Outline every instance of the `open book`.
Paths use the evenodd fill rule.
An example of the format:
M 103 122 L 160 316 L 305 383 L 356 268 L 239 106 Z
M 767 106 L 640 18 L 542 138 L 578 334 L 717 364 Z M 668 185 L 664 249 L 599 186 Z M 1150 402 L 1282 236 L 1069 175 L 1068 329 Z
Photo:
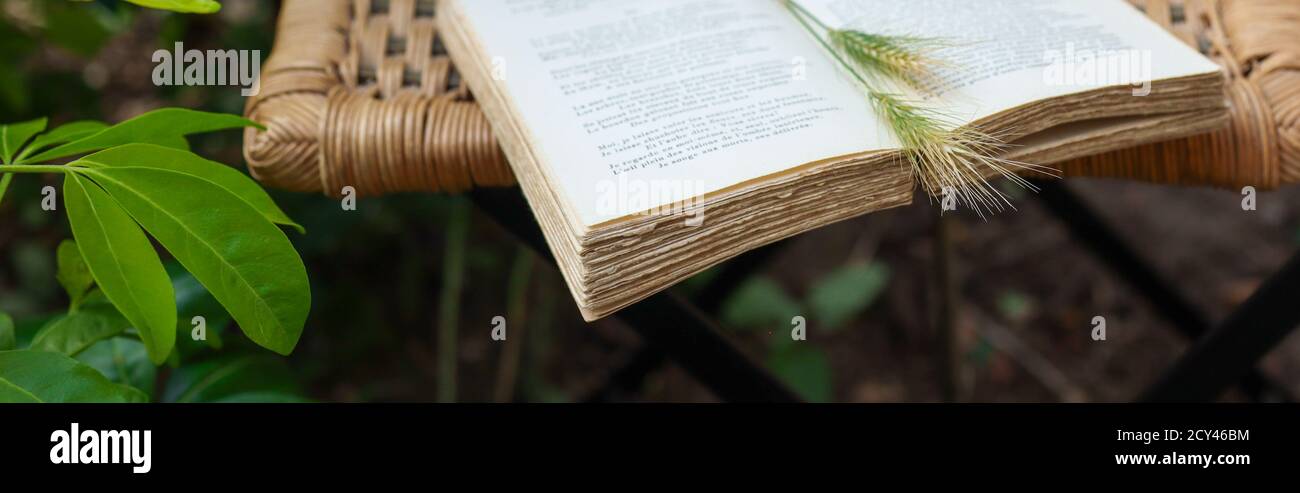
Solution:
M 881 122 L 858 85 L 778 0 L 444 0 L 439 6 L 439 31 L 458 68 L 490 119 L 577 303 L 588 321 L 603 317 L 738 254 L 808 230 L 873 211 L 909 204 L 917 185 L 888 126 Z M 952 115 L 959 122 L 1009 141 L 1006 158 L 1041 165 L 1145 143 L 1212 131 L 1226 123 L 1225 96 L 1219 67 L 1173 37 L 1122 0 L 799 0 L 800 4 L 830 24 L 875 33 L 942 38 L 950 44 L 937 55 L 947 62 L 933 91 L 915 97 Z

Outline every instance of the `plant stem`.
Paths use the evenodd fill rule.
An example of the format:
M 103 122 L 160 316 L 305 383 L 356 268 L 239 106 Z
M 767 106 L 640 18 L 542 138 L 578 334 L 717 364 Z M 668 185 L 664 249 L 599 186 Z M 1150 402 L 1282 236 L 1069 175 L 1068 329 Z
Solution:
M 900 111 L 900 104 L 896 97 L 882 93 L 876 89 L 874 85 L 865 78 L 856 67 L 842 56 L 824 37 L 817 33 L 817 28 L 808 23 L 808 19 L 824 30 L 831 31 L 827 24 L 793 0 L 784 0 L 796 18 L 831 56 L 835 59 L 838 64 L 863 86 L 874 106 L 880 108 L 886 113 Z M 910 143 L 903 143 L 910 147 Z
M 68 173 L 72 171 L 65 166 L 49 165 L 0 165 L 0 184 L 0 201 L 1 203 L 12 181 L 14 174 L 21 173 Z
M 526 247 L 520 245 L 511 272 L 507 295 L 508 336 L 499 363 L 494 397 L 496 402 L 503 403 L 512 401 L 514 396 L 522 348 L 524 344 L 528 319 L 526 297 L 534 261 L 533 253 Z
M 818 34 L 817 28 L 810 24 L 809 19 L 821 28 L 830 31 L 829 27 L 813 14 L 805 9 L 793 0 L 784 0 L 784 3 L 800 23 L 839 64 L 845 70 L 867 89 L 869 93 L 874 93 L 872 86 L 861 74 L 830 45 L 822 35 Z
M 550 361 L 550 351 L 552 343 L 551 328 L 553 324 L 556 303 L 555 288 L 550 288 L 561 282 L 548 269 L 538 269 L 535 275 L 537 284 L 545 289 L 538 289 L 530 313 L 528 330 L 526 334 L 524 353 L 521 357 L 521 367 L 525 369 L 520 375 L 520 393 L 526 402 L 562 402 L 567 401 L 551 389 L 546 383 L 543 362 Z
M 833 30 L 813 14 L 793 0 L 785 0 L 785 4 L 790 7 L 796 18 L 836 61 L 839 65 L 860 83 L 867 92 L 874 106 L 884 108 L 884 112 L 895 111 L 900 105 L 895 97 L 884 94 L 877 90 L 873 84 L 867 80 L 854 65 L 847 60 L 822 36 L 816 33 L 817 28 L 808 23 L 809 19 L 818 26 L 828 31 Z
M 955 275 L 955 259 L 952 238 L 953 221 L 952 216 L 942 215 L 935 219 L 934 251 L 935 259 L 935 284 L 937 288 L 937 302 L 935 308 L 935 326 L 940 343 L 940 350 L 935 353 L 935 362 L 940 374 L 939 380 L 943 402 L 956 403 L 961 399 L 962 369 L 960 355 L 960 346 L 956 327 L 959 318 L 957 301 L 959 297 Z
M 465 245 L 469 227 L 469 210 L 464 198 L 455 198 L 452 204 L 447 228 L 446 249 L 444 253 L 443 278 L 439 309 L 439 322 L 437 335 L 438 371 L 437 397 L 439 402 L 448 403 L 456 401 L 458 356 L 457 345 L 460 301 L 464 275 L 464 259 Z
M 794 0 L 783 0 L 783 3 L 789 8 L 796 13 L 796 17 L 805 16 L 810 19 L 820 27 L 828 31 L 833 30 L 829 26 L 822 21 L 820 19 Z
M 0 165 L 0 172 L 7 175 L 11 173 L 67 173 L 73 172 L 72 168 L 62 165 Z

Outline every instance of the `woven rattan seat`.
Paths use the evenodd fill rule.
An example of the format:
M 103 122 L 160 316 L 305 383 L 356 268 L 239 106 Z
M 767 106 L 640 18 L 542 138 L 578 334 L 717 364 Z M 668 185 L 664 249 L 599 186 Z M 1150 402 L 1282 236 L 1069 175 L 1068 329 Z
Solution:
M 245 140 L 245 155 L 254 176 L 268 185 L 289 190 L 339 194 L 347 185 L 363 196 L 405 191 L 460 192 L 473 188 L 514 185 L 512 173 L 492 134 L 491 128 L 457 75 L 437 36 L 434 0 L 284 0 L 274 49 L 263 70 L 260 94 L 248 101 L 246 115 L 267 126 L 267 131 L 248 130 Z M 1064 175 L 1126 178 L 1168 184 L 1271 188 L 1300 181 L 1300 0 L 1131 0 L 1153 19 L 1222 64 L 1230 81 L 1231 127 L 1212 134 L 1126 150 L 1061 164 Z

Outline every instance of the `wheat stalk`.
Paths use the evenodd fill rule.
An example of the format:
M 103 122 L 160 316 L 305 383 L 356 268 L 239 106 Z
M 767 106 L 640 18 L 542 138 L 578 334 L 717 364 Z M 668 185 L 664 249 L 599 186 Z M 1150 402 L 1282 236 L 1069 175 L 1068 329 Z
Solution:
M 904 160 L 930 197 L 950 193 L 959 201 L 968 205 L 984 218 L 984 211 L 997 212 L 1014 207 L 1006 194 L 992 185 L 985 177 L 985 170 L 989 169 L 1023 187 L 1037 191 L 1036 187 L 1012 170 L 1046 171 L 1043 167 L 1019 163 L 998 157 L 1006 147 L 1002 140 L 974 128 L 959 126 L 952 115 L 917 102 L 887 87 L 894 83 L 900 83 L 917 91 L 924 91 L 924 82 L 934 77 L 934 70 L 945 64 L 933 56 L 934 52 L 951 44 L 942 40 L 918 37 L 875 34 L 853 30 L 832 28 L 793 0 L 780 0 L 800 23 L 865 90 L 874 110 L 884 119 L 900 142 Z

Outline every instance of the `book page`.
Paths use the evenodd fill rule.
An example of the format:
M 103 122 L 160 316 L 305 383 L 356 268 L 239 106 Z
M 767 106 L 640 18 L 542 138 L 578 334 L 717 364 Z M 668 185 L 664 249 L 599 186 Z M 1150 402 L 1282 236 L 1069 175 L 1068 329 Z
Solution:
M 881 130 L 860 90 L 854 86 L 776 0 L 458 0 L 478 40 L 490 54 L 494 83 L 500 85 L 523 122 L 542 165 L 586 226 L 650 211 L 660 211 L 734 185 L 824 159 L 897 146 L 889 133 Z
M 1035 101 L 1113 86 L 1132 85 L 1135 98 L 1150 94 L 1151 81 L 1218 72 L 1220 67 L 1189 47 L 1123 0 L 798 0 L 804 6 L 833 27 L 854 29 L 870 33 L 940 38 L 950 45 L 932 55 L 945 63 L 922 97 L 937 101 L 962 124 L 976 121 Z

